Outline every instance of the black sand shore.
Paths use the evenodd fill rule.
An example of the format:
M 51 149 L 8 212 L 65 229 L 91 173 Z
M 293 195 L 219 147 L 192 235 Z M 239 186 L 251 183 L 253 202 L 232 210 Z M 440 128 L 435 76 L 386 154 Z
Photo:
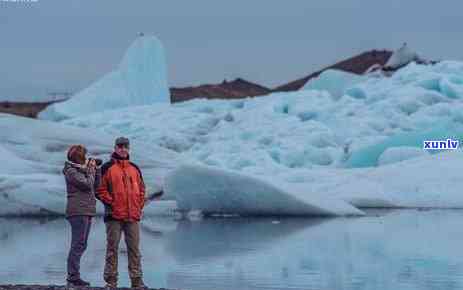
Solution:
M 0 290 L 68 290 L 68 288 L 64 286 L 60 285 L 24 285 L 18 284 L 20 285 L 0 285 Z M 104 287 L 81 287 L 77 289 L 88 290 L 104 290 Z M 150 288 L 150 290 L 173 290 L 175 289 L 157 288 Z M 120 290 L 131 290 L 131 288 L 117 288 Z M 176 289 L 179 290 L 181 289 Z

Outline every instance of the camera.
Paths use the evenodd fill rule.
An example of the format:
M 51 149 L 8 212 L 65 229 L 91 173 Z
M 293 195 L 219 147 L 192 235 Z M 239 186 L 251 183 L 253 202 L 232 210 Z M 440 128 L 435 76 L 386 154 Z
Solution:
M 92 157 L 90 157 L 88 158 L 88 162 L 89 162 L 93 160 L 95 161 L 96 166 L 101 166 L 103 162 L 101 159 Z

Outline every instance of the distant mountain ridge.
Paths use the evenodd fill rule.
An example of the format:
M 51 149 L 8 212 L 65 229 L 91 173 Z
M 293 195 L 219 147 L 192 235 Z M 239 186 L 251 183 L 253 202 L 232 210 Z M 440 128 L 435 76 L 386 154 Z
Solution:
M 218 99 L 236 99 L 251 96 L 259 96 L 268 94 L 272 92 L 272 90 L 266 87 L 245 80 L 240 78 L 238 78 L 232 81 L 228 81 L 224 80 L 221 84 L 206 84 L 195 87 L 175 88 L 176 87 L 170 89 L 172 103 L 177 102 L 185 101 L 197 98 Z
M 225 81 L 219 84 L 206 84 L 195 87 L 175 88 L 170 89 L 172 103 L 189 100 L 197 98 L 218 99 L 233 99 L 266 95 L 273 92 L 282 92 L 295 91 L 301 88 L 311 79 L 319 76 L 324 71 L 328 69 L 336 69 L 357 74 L 362 74 L 373 65 L 378 64 L 382 66 L 386 64 L 393 52 L 388 50 L 371 50 L 331 65 L 302 78 L 279 86 L 273 89 L 239 78 L 230 82 Z
M 378 64 L 382 66 L 385 65 L 393 53 L 393 51 L 385 50 L 371 50 L 339 62 L 325 68 L 321 70 L 315 72 L 307 76 L 302 78 L 277 87 L 273 90 L 274 92 L 289 91 L 293 91 L 298 90 L 304 86 L 310 79 L 317 77 L 324 71 L 328 69 L 336 69 L 357 74 L 362 74 L 368 69 L 375 64 Z

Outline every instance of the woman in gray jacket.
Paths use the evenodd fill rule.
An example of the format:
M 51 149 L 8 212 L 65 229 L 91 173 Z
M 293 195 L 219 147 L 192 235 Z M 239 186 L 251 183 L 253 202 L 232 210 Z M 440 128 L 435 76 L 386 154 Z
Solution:
M 86 156 L 87 150 L 83 145 L 74 145 L 69 148 L 63 171 L 65 178 L 67 190 L 67 196 L 66 217 L 70 224 L 72 233 L 71 245 L 67 261 L 67 284 L 69 287 L 76 286 L 89 286 L 89 283 L 81 279 L 80 274 L 80 259 L 87 247 L 87 243 L 90 230 L 92 217 L 96 215 L 96 207 L 95 190 L 99 183 L 101 175 L 101 171 L 96 165 L 95 160 L 87 160 Z

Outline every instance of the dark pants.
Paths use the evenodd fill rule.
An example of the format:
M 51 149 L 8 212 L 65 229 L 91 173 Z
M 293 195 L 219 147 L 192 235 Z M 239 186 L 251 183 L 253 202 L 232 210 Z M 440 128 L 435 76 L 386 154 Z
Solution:
M 87 247 L 87 243 L 90 230 L 91 226 L 91 216 L 72 216 L 67 218 L 71 226 L 72 236 L 71 245 L 67 261 L 68 280 L 75 280 L 80 279 L 80 259 Z
M 127 246 L 129 275 L 131 279 L 140 278 L 142 277 L 141 261 L 141 254 L 139 249 L 140 239 L 140 233 L 139 222 L 126 222 L 114 220 L 106 221 L 107 246 L 106 253 L 106 260 L 104 272 L 104 278 L 107 283 L 117 281 L 118 275 L 118 248 L 122 233 L 124 233 L 124 239 Z

